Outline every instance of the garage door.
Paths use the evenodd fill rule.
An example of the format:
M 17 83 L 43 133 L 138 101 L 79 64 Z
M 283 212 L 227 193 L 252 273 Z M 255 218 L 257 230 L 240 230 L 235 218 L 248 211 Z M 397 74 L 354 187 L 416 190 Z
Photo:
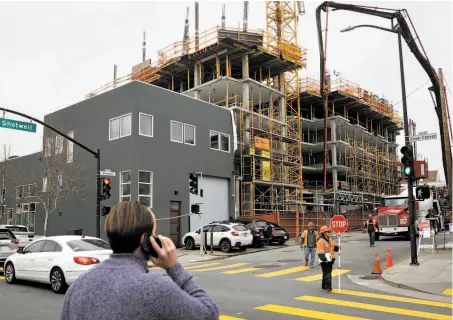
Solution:
M 203 179 L 199 178 L 199 189 L 203 189 L 203 197 L 191 194 L 190 195 L 190 204 L 197 203 L 204 203 L 200 206 L 200 210 L 202 213 L 202 220 L 204 225 L 213 221 L 225 220 L 229 220 L 229 214 L 228 179 L 204 176 Z M 198 215 L 190 216 L 190 231 L 194 231 L 200 228 L 200 219 Z M 190 205 L 189 207 L 189 213 L 190 211 Z

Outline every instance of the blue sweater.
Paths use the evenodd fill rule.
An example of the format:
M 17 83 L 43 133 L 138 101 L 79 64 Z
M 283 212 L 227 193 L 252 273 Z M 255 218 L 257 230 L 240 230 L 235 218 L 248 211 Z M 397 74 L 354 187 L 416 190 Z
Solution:
M 147 262 L 143 259 L 127 255 L 112 255 L 111 257 L 78 277 L 68 290 L 64 299 L 60 316 L 60 320 L 102 320 L 129 319 L 138 320 L 185 319 L 210 320 L 219 319 L 219 312 L 217 307 L 204 290 L 199 287 L 192 279 L 192 275 L 184 270 L 183 266 L 179 263 L 167 271 L 169 277 L 165 277 L 158 273 L 147 273 Z

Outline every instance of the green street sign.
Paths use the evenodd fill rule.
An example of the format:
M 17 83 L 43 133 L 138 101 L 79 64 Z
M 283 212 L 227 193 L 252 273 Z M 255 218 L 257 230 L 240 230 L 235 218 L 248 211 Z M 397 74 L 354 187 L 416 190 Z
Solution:
M 35 123 L 25 122 L 9 119 L 3 118 L 1 119 L 0 120 L 0 128 L 14 129 L 17 130 L 31 132 L 35 133 L 37 127 Z

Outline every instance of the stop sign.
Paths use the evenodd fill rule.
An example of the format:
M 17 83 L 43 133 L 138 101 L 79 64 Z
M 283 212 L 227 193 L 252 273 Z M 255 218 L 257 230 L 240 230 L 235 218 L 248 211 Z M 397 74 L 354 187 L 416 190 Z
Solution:
M 428 221 L 423 221 L 418 224 L 418 229 L 421 230 L 425 229 L 426 228 L 430 228 L 430 222 Z
M 347 220 L 344 216 L 340 215 L 336 215 L 331 219 L 330 224 L 330 228 L 336 233 L 344 233 L 347 229 L 348 225 L 348 221 Z

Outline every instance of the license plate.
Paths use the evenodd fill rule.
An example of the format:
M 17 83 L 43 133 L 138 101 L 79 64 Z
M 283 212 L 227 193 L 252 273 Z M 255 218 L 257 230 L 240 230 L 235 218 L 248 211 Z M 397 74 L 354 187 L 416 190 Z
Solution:
M 284 239 L 287 239 L 287 236 L 284 236 Z

